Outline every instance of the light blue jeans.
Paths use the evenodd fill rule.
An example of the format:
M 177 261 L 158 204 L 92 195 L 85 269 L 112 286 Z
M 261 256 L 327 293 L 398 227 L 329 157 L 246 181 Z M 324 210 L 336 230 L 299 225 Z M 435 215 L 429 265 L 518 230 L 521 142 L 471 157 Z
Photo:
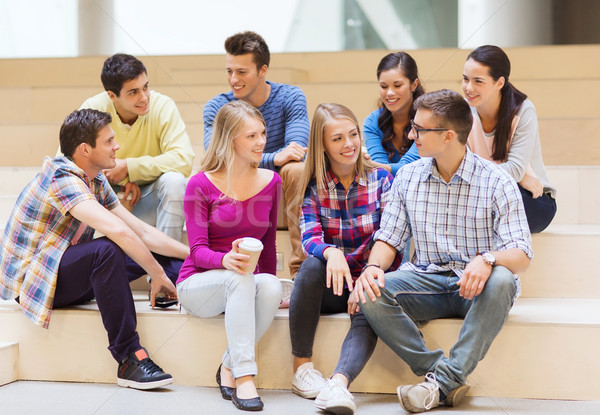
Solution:
M 278 278 L 270 274 L 263 273 L 254 275 L 250 274 L 242 275 L 230 270 L 216 269 L 201 273 L 195 274 L 178 284 L 177 288 L 179 301 L 184 309 L 194 316 L 206 318 L 215 316 L 225 312 L 225 325 L 228 342 L 228 347 L 223 355 L 222 362 L 225 367 L 231 369 L 234 378 L 257 374 L 257 366 L 255 360 L 255 345 L 265 333 L 272 322 L 281 300 L 281 284 Z
M 440 274 L 420 273 L 409 271 L 394 271 L 385 275 L 385 286 L 382 290 L 382 295 L 374 302 L 368 301 L 361 308 L 371 326 L 379 337 L 407 363 L 415 374 L 422 375 L 431 372 L 435 374 L 443 393 L 447 395 L 451 391 L 466 383 L 466 379 L 486 353 L 502 327 L 512 306 L 517 287 L 514 275 L 504 267 L 496 265 L 481 294 L 472 300 L 467 300 L 459 296 L 458 277 L 452 272 Z M 449 317 L 464 317 L 464 322 L 457 342 L 450 351 L 449 357 L 445 357 L 442 349 L 431 351 L 426 347 L 423 336 L 415 322 Z
M 160 230 L 177 241 L 181 241 L 184 222 L 184 217 L 183 202 L 187 180 L 180 172 L 165 172 L 155 182 L 145 185 L 140 186 L 141 194 L 141 198 L 134 208 L 132 213 L 137 217 Z

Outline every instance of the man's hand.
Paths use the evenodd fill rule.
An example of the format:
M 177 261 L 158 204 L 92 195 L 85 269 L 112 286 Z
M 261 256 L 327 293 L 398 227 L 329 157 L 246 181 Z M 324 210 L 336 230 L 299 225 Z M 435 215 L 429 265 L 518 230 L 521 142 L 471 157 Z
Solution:
M 333 288 L 334 295 L 342 296 L 343 292 L 344 279 L 346 281 L 349 290 L 352 291 L 353 281 L 346 259 L 342 251 L 336 248 L 330 247 L 325 250 L 324 255 L 327 259 L 326 272 L 326 284 L 327 288 Z
M 467 265 L 460 279 L 457 284 L 460 286 L 459 295 L 467 300 L 471 300 L 482 292 L 483 289 L 492 272 L 492 266 L 486 263 L 481 255 L 478 255 Z
M 123 188 L 123 192 L 124 194 L 123 199 L 124 203 L 127 202 L 132 208 L 139 202 L 141 195 L 141 191 L 137 183 L 133 182 L 127 182 Z M 132 196 L 130 200 L 126 200 L 129 194 Z
M 304 157 L 307 151 L 307 147 L 303 147 L 296 142 L 292 142 L 286 147 L 281 151 L 275 155 L 273 161 L 275 166 L 279 167 L 291 161 L 301 161 Z
M 151 276 L 151 293 L 150 300 L 152 308 L 156 307 L 155 306 L 155 301 L 157 293 L 164 293 L 167 299 L 177 299 L 177 291 L 175 287 L 163 271 L 162 275 L 157 275 Z
M 372 302 L 375 302 L 377 297 L 381 296 L 380 288 L 384 287 L 385 283 L 384 270 L 374 266 L 369 266 L 364 270 L 356 281 L 354 291 L 357 291 L 357 294 L 361 303 L 366 303 L 366 298 L 363 291 L 365 291 Z
M 117 184 L 127 177 L 128 177 L 128 172 L 127 163 L 125 159 L 115 159 L 116 165 L 113 169 L 104 170 L 104 173 L 108 180 L 112 184 Z

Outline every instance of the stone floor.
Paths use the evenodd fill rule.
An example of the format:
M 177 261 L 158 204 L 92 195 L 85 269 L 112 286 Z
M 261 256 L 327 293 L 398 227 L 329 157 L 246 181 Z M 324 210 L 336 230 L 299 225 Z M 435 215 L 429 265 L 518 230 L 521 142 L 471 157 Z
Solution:
M 175 385 L 154 391 L 143 391 L 121 388 L 113 384 L 96 384 L 20 381 L 0 387 L 0 413 L 8 415 L 18 414 L 65 415 L 97 415 L 137 415 L 238 414 L 242 414 L 230 402 L 222 400 L 217 388 L 205 388 Z M 465 398 L 458 408 L 435 408 L 435 412 L 451 414 L 554 415 L 587 415 L 600 413 L 600 402 L 539 400 L 481 397 Z M 314 407 L 313 401 L 303 399 L 288 391 L 263 390 L 261 394 L 266 407 L 261 413 L 267 415 L 272 414 L 285 415 L 324 414 Z M 400 407 L 395 395 L 373 394 L 356 394 L 357 414 L 400 415 L 404 413 Z

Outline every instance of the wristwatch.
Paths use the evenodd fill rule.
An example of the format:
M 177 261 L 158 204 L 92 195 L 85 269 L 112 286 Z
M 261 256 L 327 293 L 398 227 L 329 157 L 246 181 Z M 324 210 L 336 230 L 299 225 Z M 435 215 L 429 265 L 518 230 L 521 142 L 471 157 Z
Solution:
M 496 258 L 492 253 L 488 251 L 485 251 L 480 254 L 485 262 L 491 266 L 493 267 L 496 263 Z

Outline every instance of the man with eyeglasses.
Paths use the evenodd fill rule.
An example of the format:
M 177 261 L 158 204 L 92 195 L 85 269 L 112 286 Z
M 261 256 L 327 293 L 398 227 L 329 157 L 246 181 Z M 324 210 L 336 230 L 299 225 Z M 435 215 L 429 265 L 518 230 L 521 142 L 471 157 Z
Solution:
M 373 236 L 376 241 L 351 298 L 350 311 L 361 309 L 378 336 L 408 364 L 416 375 L 425 375 L 425 381 L 416 385 L 399 386 L 397 391 L 402 409 L 411 412 L 423 412 L 442 404 L 455 407 L 468 391 L 467 377 L 485 355 L 492 342 L 501 329 L 520 290 L 520 281 L 515 273 L 525 271 L 533 256 L 530 233 L 518 187 L 508 174 L 496 165 L 473 154 L 465 145 L 472 123 L 472 116 L 468 105 L 458 93 L 446 89 L 422 95 L 415 102 L 416 113 L 409 137 L 415 141 L 421 159 L 401 168 L 394 181 L 390 199 L 383 212 L 380 229 Z M 446 358 L 442 349 L 428 350 L 416 322 L 449 317 L 465 317 L 459 339 Z M 397 251 L 402 251 L 406 240 L 412 235 L 415 242 L 415 253 L 410 263 L 405 263 L 396 271 L 385 274 Z

